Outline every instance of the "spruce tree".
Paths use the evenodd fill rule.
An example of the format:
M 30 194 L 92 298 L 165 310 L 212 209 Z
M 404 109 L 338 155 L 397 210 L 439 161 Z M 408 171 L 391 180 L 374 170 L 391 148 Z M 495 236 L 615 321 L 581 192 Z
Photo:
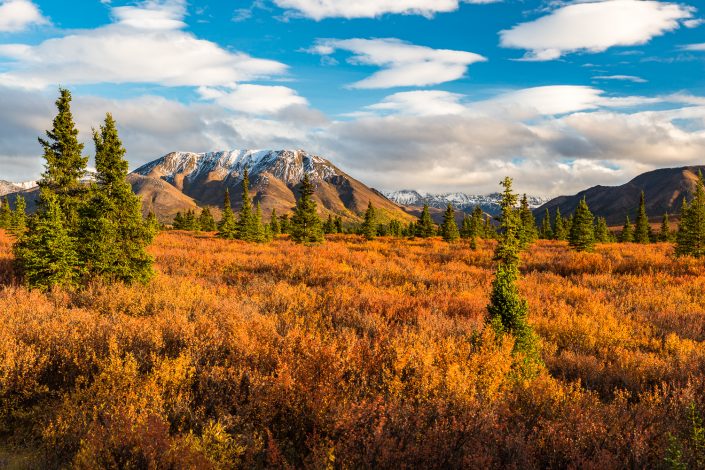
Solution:
M 390 220 L 388 232 L 391 236 L 398 237 L 402 236 L 402 232 L 403 230 L 402 223 L 395 219 L 391 221 Z
M 338 216 L 335 219 L 334 223 L 335 227 L 335 232 L 339 234 L 342 234 L 343 232 L 343 226 L 342 217 Z
M 606 243 L 610 241 L 611 237 L 607 223 L 605 217 L 598 217 L 595 229 L 595 241 L 599 243 Z
M 329 214 L 327 219 L 323 226 L 323 230 L 325 234 L 331 234 L 336 233 L 335 223 L 331 214 Z
M 15 209 L 11 214 L 9 230 L 18 238 L 21 238 L 27 228 L 26 203 L 24 197 L 18 194 L 15 199 Z
M 222 217 L 219 223 L 217 237 L 225 239 L 236 239 L 238 234 L 238 229 L 234 214 L 232 210 L 229 191 L 226 187 L 224 198 L 224 204 L 222 213 Z
M 152 240 L 159 233 L 161 229 L 161 225 L 158 220 L 154 212 L 150 211 L 147 217 L 145 222 L 151 235 Z
M 269 224 L 270 228 L 270 232 L 273 238 L 274 237 L 278 235 L 281 234 L 281 227 L 276 213 L 276 209 L 273 208 L 272 211 Z
M 459 233 L 457 225 L 455 219 L 455 212 L 451 204 L 448 204 L 443 219 L 443 223 L 441 227 L 441 234 L 445 242 L 452 242 L 456 241 L 459 237 Z
M 183 218 L 183 229 L 190 231 L 195 231 L 199 229 L 199 228 L 195 214 L 195 212 L 192 208 L 186 211 L 186 212 Z
M 491 216 L 487 215 L 484 219 L 484 222 L 482 230 L 483 234 L 482 237 L 486 239 L 492 239 L 496 238 L 497 234 L 496 230 L 492 222 Z
M 371 201 L 369 201 L 367 209 L 364 216 L 364 220 L 361 228 L 362 234 L 367 240 L 373 240 L 377 235 L 377 228 L 376 213 Z
M 107 113 L 104 123 L 93 135 L 95 146 L 96 182 L 91 185 L 87 203 L 80 207 L 79 237 L 78 254 L 85 273 L 90 277 L 96 276 L 109 280 L 119 280 L 127 283 L 148 281 L 153 275 L 152 265 L 153 259 L 146 250 L 154 235 L 143 219 L 141 199 L 132 192 L 131 184 L 127 181 L 128 163 L 124 156 L 126 152 L 119 137 L 115 120 Z
M 627 214 L 625 221 L 621 234 L 620 240 L 624 243 L 629 243 L 634 241 L 634 231 L 633 226 L 628 215 Z
M 551 225 L 551 219 L 549 210 L 546 207 L 544 216 L 542 220 L 541 228 L 540 233 L 540 237 L 543 239 L 549 240 L 553 239 L 553 231 Z
M 519 236 L 520 246 L 521 250 L 525 249 L 536 240 L 538 236 L 537 232 L 535 219 L 528 203 L 528 199 L 526 194 L 524 194 L 520 203 L 519 214 L 521 222 Z
M 267 227 L 266 228 L 262 221 L 262 216 L 261 207 L 259 202 L 257 202 L 255 211 L 254 216 L 253 226 L 254 230 L 254 241 L 259 242 L 265 242 L 270 240 L 271 235 Z
M 279 217 L 280 233 L 283 234 L 289 234 L 290 232 L 290 221 L 289 216 L 288 214 L 284 214 Z
M 436 232 L 436 228 L 431 217 L 429 210 L 428 204 L 424 204 L 421 216 L 417 222 L 417 225 L 415 231 L 415 235 L 421 238 L 426 238 L 430 237 L 435 236 Z
M 46 132 L 46 139 L 38 139 L 44 150 L 45 170 L 39 183 L 40 188 L 46 190 L 40 193 L 39 204 L 40 208 L 44 202 L 41 196 L 51 193 L 55 194 L 66 221 L 66 227 L 70 232 L 74 232 L 78 223 L 78 209 L 84 202 L 88 189 L 81 183 L 81 179 L 85 176 L 88 158 L 82 156 L 84 145 L 78 141 L 78 134 L 70 108 L 71 94 L 67 89 L 60 89 L 60 95 L 56 102 L 58 113 L 54 119 L 52 130 Z
M 527 320 L 528 314 L 528 302 L 521 297 L 516 283 L 519 277 L 520 245 L 519 235 L 521 228 L 521 221 L 519 213 L 516 209 L 517 197 L 512 191 L 512 180 L 507 177 L 501 183 L 504 188 L 501 202 L 500 231 L 499 242 L 495 250 L 494 259 L 497 265 L 488 307 L 488 322 L 500 338 L 506 333 L 515 337 L 513 353 L 519 354 L 519 361 L 515 364 L 520 376 L 531 377 L 537 373 L 540 362 L 537 339 Z
M 42 203 L 34 217 L 30 219 L 29 230 L 14 246 L 14 251 L 18 272 L 23 276 L 24 280 L 31 289 L 48 290 L 56 286 L 65 287 L 74 287 L 78 285 L 80 272 L 77 268 L 79 261 L 76 249 L 76 241 L 70 234 L 65 224 L 65 219 L 62 213 L 58 197 L 48 189 L 40 188 Z
M 647 244 L 651 242 L 651 229 L 649 224 L 645 206 L 645 195 L 642 190 L 640 197 L 640 200 L 637 217 L 635 225 L 634 239 L 636 243 Z
M 252 204 L 252 200 L 249 194 L 249 173 L 247 169 L 244 170 L 242 185 L 242 204 L 239 212 L 237 226 L 237 238 L 246 241 L 254 242 L 261 241 L 260 227 L 256 220 L 256 215 L 253 210 Z
M 8 197 L 6 195 L 0 207 L 0 228 L 9 229 L 11 225 L 13 214 Z
M 705 256 L 705 188 L 703 185 L 702 175 L 700 175 L 693 200 L 686 204 L 684 202 L 684 209 L 682 212 L 676 246 L 676 255 L 689 255 L 698 258 Z
M 470 215 L 464 214 L 460 229 L 460 237 L 464 239 L 469 239 L 472 235 L 472 219 Z
M 574 214 L 569 235 L 569 245 L 577 251 L 591 251 L 594 249 L 595 239 L 594 216 L 590 211 L 584 197 L 579 203 Z
M 484 214 L 482 208 L 479 206 L 475 206 L 471 215 L 471 232 L 469 238 L 473 238 L 473 233 L 475 238 L 479 237 L 484 238 L 487 236 L 484 229 L 483 230 Z
M 668 242 L 672 240 L 672 236 L 670 228 L 669 216 L 666 212 L 663 216 L 658 237 L 658 240 L 662 242 Z
M 554 221 L 553 230 L 553 236 L 555 240 L 566 240 L 568 233 L 565 226 L 564 220 L 561 214 L 559 206 L 557 207 Z
M 172 227 L 176 230 L 183 230 L 185 226 L 184 221 L 184 217 L 180 211 L 177 211 L 177 212 L 172 223 Z
M 303 179 L 299 190 L 300 196 L 297 202 L 291 222 L 291 232 L 292 240 L 298 243 L 315 243 L 324 241 L 324 236 L 320 219 L 317 213 L 317 205 L 315 201 L 312 197 L 314 193 L 314 187 L 309 178 L 308 172 Z
M 217 230 L 217 226 L 214 218 L 209 208 L 205 207 L 201 212 L 198 219 L 198 223 L 200 230 L 208 232 L 212 232 Z

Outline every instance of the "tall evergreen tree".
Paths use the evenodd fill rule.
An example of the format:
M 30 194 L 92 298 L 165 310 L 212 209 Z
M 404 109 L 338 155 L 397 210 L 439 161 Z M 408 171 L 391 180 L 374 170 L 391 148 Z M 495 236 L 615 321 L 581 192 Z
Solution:
M 76 241 L 70 234 L 65 225 L 65 220 L 60 207 L 58 197 L 48 189 L 40 188 L 42 204 L 38 209 L 37 215 L 31 218 L 28 231 L 14 246 L 14 252 L 18 270 L 29 287 L 44 290 L 57 286 L 66 287 L 74 287 L 78 285 L 80 272 L 75 268 L 80 264 L 76 250 Z
M 335 229 L 335 231 L 336 233 L 341 234 L 343 233 L 343 226 L 342 217 L 338 216 L 337 215 L 334 221 Z
M 607 223 L 605 217 L 598 217 L 595 229 L 595 241 L 599 243 L 606 243 L 611 241 L 611 237 Z
M 224 205 L 222 213 L 222 217 L 219 223 L 217 237 L 225 239 L 235 239 L 238 235 L 238 228 L 233 211 L 232 210 L 229 191 L 226 187 L 224 198 Z
M 79 238 L 78 255 L 87 275 L 128 282 L 147 282 L 153 274 L 152 266 L 153 260 L 146 250 L 154 235 L 143 219 L 141 199 L 132 192 L 131 184 L 127 181 L 128 163 L 124 156 L 126 152 L 119 137 L 115 120 L 107 113 L 104 123 L 93 135 L 96 151 L 96 182 L 91 186 L 87 203 L 80 207 Z
M 662 242 L 667 242 L 672 241 L 672 236 L 670 227 L 669 216 L 667 212 L 663 216 L 658 237 L 658 240 Z
M 492 218 L 488 214 L 484 219 L 483 229 L 482 230 L 482 237 L 486 239 L 493 239 L 497 237 L 497 232 L 495 227 L 492 223 Z
M 331 214 L 329 214 L 327 219 L 323 226 L 323 230 L 325 234 L 331 234 L 336 233 L 335 223 Z
M 212 232 L 217 230 L 217 226 L 214 218 L 209 208 L 205 207 L 201 212 L 198 219 L 198 224 L 201 230 L 208 232 Z
M 568 235 L 567 229 L 565 225 L 565 222 L 561 214 L 559 206 L 557 207 L 554 222 L 553 231 L 553 235 L 555 240 L 566 240 Z
M 174 217 L 172 225 L 173 229 L 178 230 L 184 230 L 185 227 L 184 218 L 183 214 L 179 211 L 178 210 Z
M 261 206 L 259 202 L 257 202 L 255 211 L 254 216 L 254 222 L 255 234 L 254 241 L 261 242 L 265 242 L 270 240 L 271 234 L 268 229 L 263 223 L 262 218 Z
M 26 204 L 24 196 L 17 194 L 15 201 L 15 209 L 11 214 L 9 230 L 18 238 L 21 238 L 27 228 Z
M 584 197 L 579 203 L 574 214 L 569 235 L 569 245 L 577 251 L 593 251 L 595 241 L 594 220 L 594 216 L 590 211 Z
M 401 237 L 403 229 L 402 224 L 397 220 L 395 219 L 390 221 L 389 225 L 388 230 L 389 235 L 396 237 Z
M 645 206 L 645 195 L 642 190 L 640 197 L 640 201 L 635 226 L 635 230 L 634 237 L 636 243 L 647 244 L 651 242 L 651 228 L 649 224 Z
M 289 234 L 290 232 L 290 219 L 288 214 L 284 214 L 279 217 L 280 233 L 283 234 Z
M 10 204 L 8 196 L 5 196 L 0 207 L 0 228 L 9 229 L 11 225 L 13 214 Z
M 39 204 L 40 208 L 44 202 L 41 196 L 51 193 L 55 194 L 66 221 L 68 232 L 74 232 L 78 223 L 78 208 L 84 203 L 87 192 L 87 188 L 80 182 L 86 173 L 88 158 L 82 156 L 84 145 L 78 141 L 78 133 L 73 118 L 70 106 L 71 100 L 71 93 L 65 89 L 60 89 L 60 95 L 56 102 L 58 113 L 54 118 L 52 130 L 46 132 L 46 139 L 38 138 L 44 150 L 45 170 L 39 183 L 40 188 L 45 189 L 40 193 Z
M 633 226 L 628 215 L 627 214 L 625 221 L 621 234 L 620 240 L 624 243 L 629 243 L 634 241 L 634 231 Z
M 273 237 L 275 237 L 280 234 L 281 234 L 281 228 L 278 217 L 276 211 L 273 207 L 272 211 L 269 224 L 270 226 L 270 232 Z
M 448 204 L 446 210 L 444 214 L 443 223 L 441 227 L 441 234 L 444 240 L 448 242 L 452 242 L 456 241 L 460 237 L 457 225 L 455 219 L 455 212 L 451 204 Z
M 238 215 L 237 230 L 237 238 L 243 240 L 252 242 L 261 241 L 260 226 L 256 219 L 256 215 L 253 209 L 252 200 L 249 193 L 249 173 L 247 169 L 244 170 L 242 185 L 242 205 Z
M 373 206 L 371 201 L 369 201 L 367 209 L 364 216 L 364 220 L 361 229 L 363 236 L 368 240 L 373 240 L 377 235 L 377 223 L 375 210 Z
M 324 241 L 324 236 L 321 221 L 317 212 L 317 205 L 315 201 L 312 197 L 314 193 L 314 187 L 309 178 L 308 172 L 303 179 L 299 190 L 300 196 L 297 202 L 291 222 L 291 232 L 292 240 L 299 243 L 315 243 Z
M 430 214 L 428 204 L 424 204 L 421 216 L 417 222 L 417 225 L 415 229 L 415 235 L 422 238 L 426 238 L 434 236 L 436 233 L 436 229 Z
M 546 207 L 544 216 L 542 220 L 540 234 L 540 238 L 549 240 L 553 239 L 553 231 L 551 225 L 551 219 L 549 210 Z
M 676 255 L 689 255 L 698 258 L 705 256 L 705 189 L 702 176 L 701 174 L 699 180 L 696 186 L 696 191 L 692 201 L 686 205 L 684 202 L 684 209 L 682 212 L 676 244 Z
M 527 195 L 524 194 L 520 202 L 519 215 L 521 223 L 519 234 L 520 248 L 523 250 L 535 241 L 538 237 L 535 219 L 529 205 Z
M 472 226 L 472 217 L 466 214 L 464 214 L 460 229 L 460 236 L 464 239 L 471 238 L 473 233 Z
M 154 212 L 150 211 L 149 212 L 145 222 L 150 233 L 152 240 L 159 233 L 161 229 L 161 225 L 158 220 Z
M 515 364 L 521 376 L 533 376 L 537 372 L 540 362 L 537 340 L 535 335 L 527 320 L 528 314 L 528 302 L 521 297 L 517 284 L 519 276 L 521 218 L 515 207 L 517 202 L 517 197 L 512 190 L 512 179 L 507 177 L 501 183 L 504 188 L 501 201 L 500 232 L 499 242 L 495 250 L 494 259 L 497 263 L 488 308 L 488 322 L 499 337 L 509 333 L 515 337 L 514 353 L 519 355 L 519 361 Z

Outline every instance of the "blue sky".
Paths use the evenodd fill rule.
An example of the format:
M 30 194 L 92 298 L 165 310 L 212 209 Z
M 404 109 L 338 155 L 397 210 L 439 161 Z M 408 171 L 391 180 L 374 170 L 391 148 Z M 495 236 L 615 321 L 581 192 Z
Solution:
M 85 139 L 107 110 L 115 114 L 133 167 L 173 150 L 209 151 L 230 148 L 303 148 L 327 157 L 352 175 L 379 189 L 411 188 L 432 191 L 490 192 L 505 173 L 516 178 L 519 189 L 544 196 L 572 192 L 594 184 L 617 184 L 651 168 L 703 163 L 705 152 L 705 31 L 698 3 L 625 0 L 582 1 L 382 0 L 290 0 L 194 1 L 172 0 L 118 1 L 0 0 L 0 130 L 0 179 L 18 180 L 36 177 L 42 167 L 36 136 L 49 125 L 57 86 L 68 86 L 74 94 L 76 118 Z

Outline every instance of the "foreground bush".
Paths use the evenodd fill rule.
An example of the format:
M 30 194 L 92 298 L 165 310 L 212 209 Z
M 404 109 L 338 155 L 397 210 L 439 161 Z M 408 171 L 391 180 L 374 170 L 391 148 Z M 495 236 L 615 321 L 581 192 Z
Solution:
M 177 232 L 159 234 L 151 250 L 158 274 L 149 286 L 94 283 L 82 292 L 30 292 L 13 281 L 11 239 L 0 231 L 0 438 L 0 466 L 19 458 L 28 468 L 260 468 L 264 467 L 355 468 L 465 468 L 616 467 L 661 468 L 680 463 L 696 468 L 704 457 L 698 422 L 705 409 L 705 262 L 688 258 L 673 258 L 671 245 L 605 244 L 592 253 L 573 253 L 565 242 L 539 241 L 524 255 L 519 289 L 530 305 L 530 322 L 539 339 L 545 371 L 533 379 L 519 380 L 510 372 L 513 364 L 511 337 L 500 341 L 484 323 L 493 267 L 494 242 L 480 241 L 473 252 L 466 242 L 447 244 L 438 239 L 405 240 L 381 238 L 365 243 L 361 237 L 334 235 L 323 245 L 302 246 L 281 239 L 264 246 Z

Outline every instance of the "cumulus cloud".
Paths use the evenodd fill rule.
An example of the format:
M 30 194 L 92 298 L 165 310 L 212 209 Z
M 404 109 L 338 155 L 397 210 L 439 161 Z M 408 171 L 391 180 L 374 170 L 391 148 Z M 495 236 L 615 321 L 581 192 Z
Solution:
M 251 114 L 274 114 L 290 106 L 307 105 L 308 101 L 297 94 L 295 90 L 282 86 L 271 86 L 248 84 L 242 84 L 223 89 L 222 88 L 199 87 L 199 93 L 203 98 L 214 101 L 218 104 L 226 108 Z
M 524 60 L 555 60 L 568 53 L 581 52 L 601 52 L 615 46 L 629 46 L 645 44 L 651 39 L 676 29 L 692 18 L 695 11 L 693 7 L 672 3 L 664 3 L 652 0 L 607 0 L 605 1 L 572 3 L 561 7 L 549 14 L 533 21 L 519 24 L 510 29 L 500 32 L 500 43 L 502 47 L 527 50 Z
M 365 89 L 407 86 L 428 86 L 455 80 L 462 78 L 465 74 L 469 65 L 487 60 L 483 56 L 470 52 L 430 48 L 412 44 L 394 38 L 372 39 L 361 39 L 357 38 L 348 40 L 330 39 L 319 40 L 308 52 L 330 57 L 336 50 L 344 50 L 354 53 L 349 60 L 353 64 L 378 66 L 383 69 L 368 77 L 349 86 L 353 88 L 361 88 Z
M 356 18 L 375 18 L 387 14 L 396 14 L 419 15 L 430 17 L 437 13 L 451 12 L 457 10 L 461 3 L 473 3 L 478 4 L 498 2 L 502 0 L 360 0 L 352 1 L 330 0 L 275 0 L 275 5 L 289 10 L 300 16 L 311 18 L 318 21 L 327 18 L 339 17 L 351 19 Z
M 374 111 L 392 112 L 417 115 L 431 115 L 458 114 L 465 111 L 466 107 L 460 103 L 464 95 L 435 90 L 420 90 L 409 92 L 401 92 L 389 96 L 379 103 L 366 107 Z
M 225 50 L 213 42 L 202 40 L 182 30 L 186 3 L 181 0 L 146 1 L 137 6 L 112 8 L 114 23 L 91 30 L 80 30 L 59 38 L 50 39 L 35 45 L 16 44 L 0 45 L 0 58 L 4 59 L 7 70 L 0 74 L 0 85 L 40 89 L 59 83 L 65 85 L 96 83 L 151 83 L 169 86 L 226 86 L 240 81 L 281 74 L 287 70 L 286 65 L 276 61 L 254 58 L 244 53 Z
M 16 32 L 24 30 L 32 25 L 39 25 L 48 24 L 48 20 L 42 15 L 38 7 L 31 0 L 5 0 L 0 2 L 0 32 Z

